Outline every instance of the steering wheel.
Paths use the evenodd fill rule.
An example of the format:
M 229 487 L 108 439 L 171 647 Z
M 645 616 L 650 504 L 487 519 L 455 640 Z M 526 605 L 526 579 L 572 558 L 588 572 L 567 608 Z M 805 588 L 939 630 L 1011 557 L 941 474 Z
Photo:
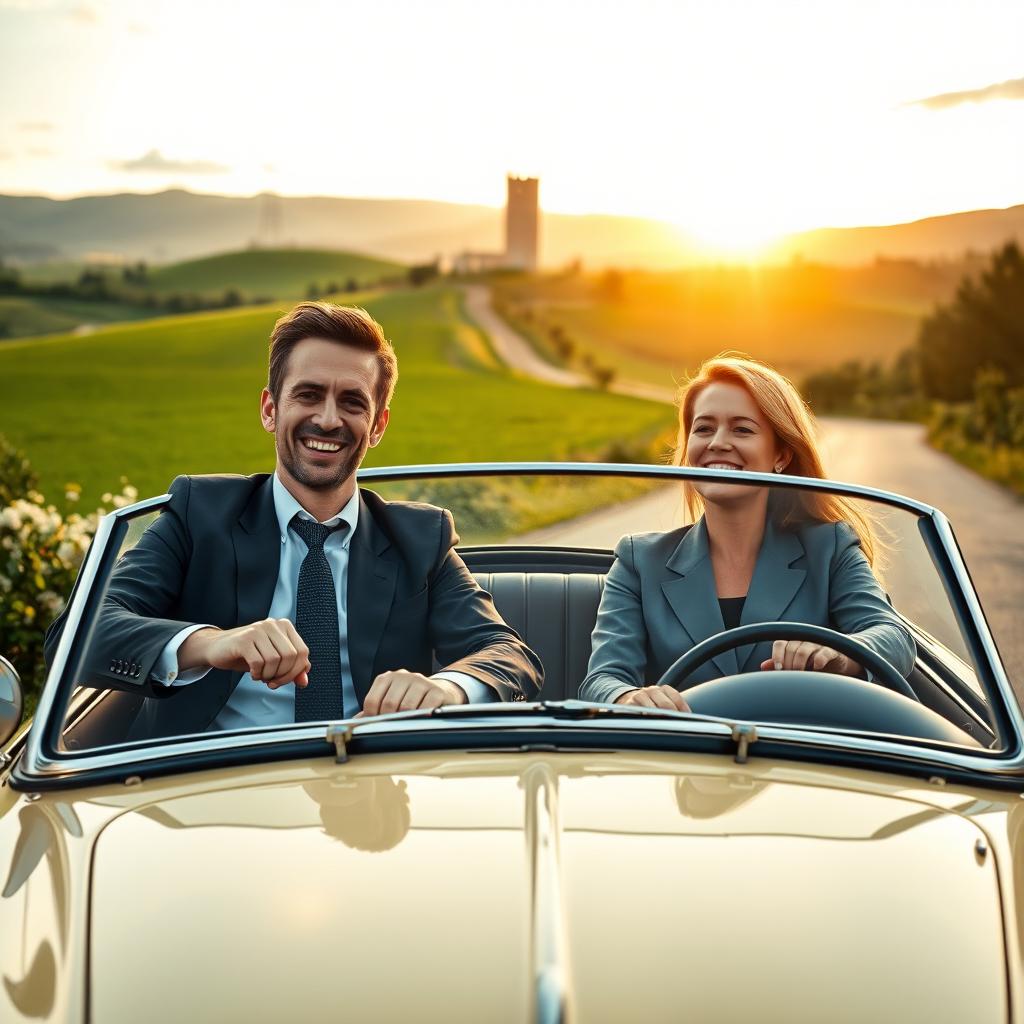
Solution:
M 664 673 L 657 685 L 669 685 L 681 690 L 688 688 L 681 685 L 694 670 L 716 655 L 742 645 L 782 638 L 822 643 L 854 659 L 871 672 L 881 684 L 917 702 L 918 698 L 907 681 L 891 664 L 861 641 L 826 627 L 807 623 L 783 622 L 764 622 L 745 625 L 723 631 L 696 645 L 675 661 Z
M 776 622 L 751 624 L 722 632 L 695 646 L 675 662 L 662 677 L 658 685 L 676 685 L 712 656 L 737 645 L 781 636 L 822 641 L 860 661 L 890 688 L 886 689 L 865 680 L 829 673 L 785 670 L 760 671 L 723 677 L 682 689 L 693 712 L 721 717 L 781 722 L 788 725 L 804 724 L 896 734 L 976 747 L 977 740 L 919 702 L 906 680 L 886 661 L 857 640 L 823 627 L 806 624 Z

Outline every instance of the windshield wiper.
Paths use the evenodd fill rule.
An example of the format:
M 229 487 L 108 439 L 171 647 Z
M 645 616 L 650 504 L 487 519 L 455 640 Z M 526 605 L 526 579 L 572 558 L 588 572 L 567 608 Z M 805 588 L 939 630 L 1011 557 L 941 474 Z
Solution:
M 752 724 L 719 717 L 665 709 L 631 705 L 599 704 L 572 699 L 564 701 L 547 701 L 454 705 L 361 718 L 328 725 L 326 739 L 334 745 L 339 764 L 348 760 L 347 745 L 356 732 L 370 725 L 441 718 L 464 719 L 545 715 L 555 720 L 594 720 L 612 718 L 684 721 L 698 720 L 718 723 L 730 729 L 733 739 L 737 744 L 737 763 L 746 763 L 748 747 L 757 740 L 757 732 Z

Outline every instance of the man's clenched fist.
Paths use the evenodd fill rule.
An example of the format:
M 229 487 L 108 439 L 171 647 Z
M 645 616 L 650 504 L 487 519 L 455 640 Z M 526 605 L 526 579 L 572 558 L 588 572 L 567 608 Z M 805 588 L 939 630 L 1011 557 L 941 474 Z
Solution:
M 211 627 L 198 630 L 186 638 L 178 652 L 179 671 L 206 667 L 248 672 L 255 681 L 263 681 L 271 689 L 293 682 L 300 687 L 308 685 L 309 651 L 290 619 L 268 619 L 224 631 Z

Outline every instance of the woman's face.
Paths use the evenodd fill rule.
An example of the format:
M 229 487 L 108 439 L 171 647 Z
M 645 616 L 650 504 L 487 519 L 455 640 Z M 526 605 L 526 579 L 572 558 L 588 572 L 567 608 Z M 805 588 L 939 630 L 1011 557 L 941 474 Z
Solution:
M 704 388 L 694 403 L 693 416 L 686 447 L 686 464 L 691 466 L 771 473 L 788 462 L 788 456 L 781 451 L 774 431 L 749 393 L 737 384 L 715 381 Z M 732 501 L 752 498 L 761 493 L 758 489 L 733 485 L 700 483 L 695 485 L 699 493 L 709 502 Z

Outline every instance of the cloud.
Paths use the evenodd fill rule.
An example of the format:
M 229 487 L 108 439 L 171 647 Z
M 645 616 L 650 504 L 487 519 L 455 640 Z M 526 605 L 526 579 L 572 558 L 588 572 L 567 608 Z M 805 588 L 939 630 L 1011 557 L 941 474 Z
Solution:
M 21 132 L 32 133 L 48 133 L 54 131 L 54 126 L 51 122 L 43 121 L 27 121 L 19 123 L 18 128 Z
M 6 151 L 0 151 L 0 161 L 5 161 L 13 159 L 13 153 Z
M 170 159 L 165 157 L 156 149 L 152 149 L 136 160 L 112 161 L 108 165 L 115 170 L 143 173 L 221 174 L 230 170 L 227 166 L 208 161 L 199 160 L 191 161 Z
M 56 155 L 54 151 L 50 149 L 42 147 L 33 147 L 28 149 L 28 155 L 33 158 L 46 159 L 52 158 Z
M 977 89 L 939 94 L 910 102 L 906 106 L 923 106 L 929 109 L 944 109 L 966 103 L 980 103 L 998 99 L 1024 100 L 1024 77 L 990 85 Z

